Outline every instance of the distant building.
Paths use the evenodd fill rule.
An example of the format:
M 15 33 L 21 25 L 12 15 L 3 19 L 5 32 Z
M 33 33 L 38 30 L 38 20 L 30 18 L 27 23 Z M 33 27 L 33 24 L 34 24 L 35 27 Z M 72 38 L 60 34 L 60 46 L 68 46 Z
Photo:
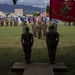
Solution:
M 10 13 L 9 17 L 13 16 L 14 17 L 18 16 L 14 13 Z
M 0 18 L 5 17 L 6 17 L 6 14 L 4 12 L 0 11 Z
M 23 9 L 15 9 L 15 15 L 19 16 L 17 15 L 22 16 L 23 16 Z
M 29 17 L 30 15 L 32 18 L 33 14 L 27 14 L 25 15 Z

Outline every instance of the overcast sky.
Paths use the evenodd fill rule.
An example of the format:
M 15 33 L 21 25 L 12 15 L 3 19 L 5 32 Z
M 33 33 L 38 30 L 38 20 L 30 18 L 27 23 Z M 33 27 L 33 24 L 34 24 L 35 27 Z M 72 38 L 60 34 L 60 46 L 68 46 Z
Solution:
M 26 5 L 32 5 L 36 7 L 44 7 L 45 5 L 45 1 L 46 1 L 46 5 L 49 5 L 49 2 L 50 0 L 18 0 L 17 4 Z M 12 0 L 0 0 L 0 4 L 13 4 Z

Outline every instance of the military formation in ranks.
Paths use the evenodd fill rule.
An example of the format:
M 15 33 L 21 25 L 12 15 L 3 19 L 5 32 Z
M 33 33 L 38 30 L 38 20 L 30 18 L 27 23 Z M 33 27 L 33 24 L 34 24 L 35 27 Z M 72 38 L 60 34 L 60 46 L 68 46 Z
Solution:
M 27 26 L 28 27 L 27 23 L 25 22 L 27 21 L 21 23 L 21 24 L 23 32 L 24 33 L 27 31 L 25 30 Z
M 11 20 L 5 19 L 1 19 L 0 22 L 0 26 L 18 26 L 18 21 L 16 19 L 14 22 Z
M 31 26 L 32 26 L 32 30 L 34 37 L 38 37 L 38 39 L 42 39 L 41 38 L 46 36 L 46 31 L 47 33 L 48 28 L 50 28 L 50 26 L 54 25 L 55 28 L 54 28 L 57 32 L 57 23 L 52 23 L 52 22 L 48 24 L 47 24 L 45 20 L 40 21 L 36 22 L 38 23 L 34 22 L 33 23 Z M 0 26 L 18 26 L 18 21 L 16 20 L 14 20 L 14 22 L 11 20 L 5 19 L 6 20 L 1 19 L 3 20 L 0 20 Z M 27 27 L 28 27 L 26 20 L 25 22 L 22 22 L 21 24 L 23 32 L 24 34 L 26 30 L 24 29 Z
M 37 24 L 35 23 L 32 24 L 32 29 L 34 37 L 36 37 L 37 35 L 38 39 L 41 39 L 43 35 L 44 38 L 46 35 L 46 33 L 49 27 L 50 28 L 53 24 L 54 26 L 55 31 L 57 31 L 57 23 L 50 23 L 49 25 L 45 22 L 47 21 L 39 21 Z

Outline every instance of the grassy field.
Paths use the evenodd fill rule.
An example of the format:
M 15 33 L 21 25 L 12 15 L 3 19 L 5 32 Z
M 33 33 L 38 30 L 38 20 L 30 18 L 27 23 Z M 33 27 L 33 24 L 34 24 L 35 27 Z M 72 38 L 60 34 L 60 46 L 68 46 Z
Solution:
M 16 27 L 0 27 L 0 75 L 16 75 L 11 72 L 11 68 L 14 62 L 19 61 L 19 62 L 24 61 L 25 63 L 24 56 L 24 55 L 20 40 L 21 38 L 22 31 L 22 27 L 20 26 Z M 75 75 L 75 27 L 73 26 L 58 26 L 58 31 L 60 35 L 60 39 L 57 51 L 56 57 L 56 61 L 59 62 L 64 62 L 68 68 L 68 73 L 65 75 Z M 47 49 L 45 39 L 45 37 L 42 37 L 41 41 L 40 39 L 39 41 L 37 37 L 33 39 L 36 41 L 34 41 L 34 45 L 32 49 L 32 55 L 31 60 L 34 61 L 48 61 Z M 32 31 L 31 29 L 30 31 Z

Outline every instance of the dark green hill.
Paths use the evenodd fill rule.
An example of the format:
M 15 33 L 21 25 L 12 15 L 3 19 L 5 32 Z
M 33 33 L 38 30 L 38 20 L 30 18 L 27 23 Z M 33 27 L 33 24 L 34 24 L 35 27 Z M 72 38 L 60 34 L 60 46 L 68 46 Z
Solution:
M 42 8 L 35 7 L 26 5 L 12 5 L 4 4 L 0 4 L 0 11 L 2 11 L 8 13 L 14 12 L 14 9 L 23 9 L 24 11 L 24 13 L 29 13 L 40 12 Z

